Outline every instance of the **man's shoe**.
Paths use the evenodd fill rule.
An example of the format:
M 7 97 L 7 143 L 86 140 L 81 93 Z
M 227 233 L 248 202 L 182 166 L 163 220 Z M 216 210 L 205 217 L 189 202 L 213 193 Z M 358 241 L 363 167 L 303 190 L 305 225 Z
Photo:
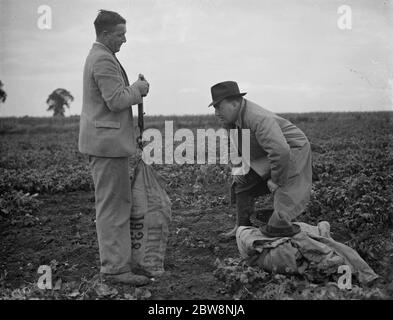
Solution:
M 131 272 L 125 272 L 127 273 L 115 274 L 104 274 L 103 277 L 106 280 L 108 280 L 112 282 L 128 284 L 136 286 L 141 286 L 149 284 L 151 282 L 149 278 L 145 276 L 141 275 L 137 275 Z
M 219 238 L 222 240 L 228 240 L 236 237 L 236 233 L 238 226 L 235 226 L 232 230 L 228 232 L 222 233 L 219 234 Z
M 150 278 L 154 277 L 154 275 L 150 272 L 143 268 L 139 266 L 137 266 L 132 268 L 132 272 L 137 275 L 142 275 L 147 277 Z

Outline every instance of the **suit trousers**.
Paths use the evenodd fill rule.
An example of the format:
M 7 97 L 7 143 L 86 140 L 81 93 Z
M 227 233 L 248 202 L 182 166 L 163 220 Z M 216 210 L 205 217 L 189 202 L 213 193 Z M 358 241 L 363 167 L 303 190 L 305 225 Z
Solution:
M 267 181 L 259 176 L 254 170 L 250 168 L 249 172 L 245 175 L 241 175 L 236 177 L 236 182 L 234 182 L 232 186 L 235 196 L 237 211 L 237 217 L 236 226 L 251 226 L 250 216 L 254 213 L 255 199 L 256 197 L 271 194 L 267 186 Z
M 285 185 L 278 188 L 274 194 L 274 211 L 268 222 L 269 225 L 277 225 L 281 221 L 290 222 L 301 214 L 305 209 L 310 198 L 312 183 L 312 172 L 311 151 L 310 144 L 306 143 L 300 148 L 291 148 L 290 155 L 290 163 L 288 173 L 288 179 Z M 269 194 L 270 192 L 267 186 L 267 181 L 258 175 L 251 167 L 250 170 L 246 175 L 241 175 L 236 177 L 233 187 L 237 200 L 242 193 L 246 193 L 251 196 L 255 196 Z M 247 222 L 246 217 L 242 221 Z M 242 210 L 238 210 L 241 215 Z M 242 202 L 246 203 L 247 199 Z M 245 207 L 240 204 L 240 207 Z M 246 199 L 245 195 L 243 198 Z
M 118 274 L 131 271 L 131 249 L 130 226 L 130 219 L 132 202 L 131 193 L 131 185 L 129 175 L 129 158 L 125 157 L 113 158 L 89 156 L 89 163 L 94 182 L 95 192 L 96 226 L 101 266 L 100 271 L 106 274 Z

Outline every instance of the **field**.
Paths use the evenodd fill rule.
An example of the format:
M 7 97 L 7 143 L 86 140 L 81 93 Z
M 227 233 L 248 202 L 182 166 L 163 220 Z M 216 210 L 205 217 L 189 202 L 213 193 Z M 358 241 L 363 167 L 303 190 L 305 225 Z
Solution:
M 235 220 L 235 209 L 229 202 L 230 169 L 224 165 L 152 165 L 167 182 L 167 191 L 172 203 L 172 220 L 166 256 L 166 274 L 146 287 L 136 289 L 121 285 L 115 286 L 102 284 L 98 279 L 99 259 L 95 227 L 94 192 L 86 157 L 77 151 L 79 118 L 54 119 L 46 118 L 0 118 L 0 299 L 391 299 L 393 295 L 393 124 L 391 112 L 364 113 L 319 113 L 283 115 L 304 131 L 312 144 L 313 168 L 313 189 L 310 204 L 299 220 L 312 224 L 325 220 L 331 223 L 332 237 L 354 248 L 382 278 L 383 282 L 364 288 L 354 280 L 353 290 L 344 291 L 330 284 L 337 279 L 313 279 L 309 277 L 273 275 L 247 267 L 240 260 L 235 240 L 222 243 L 216 235 L 233 227 Z M 174 128 L 218 128 L 218 124 L 212 116 L 157 117 L 146 118 L 146 127 L 163 130 L 165 120 L 174 120 Z M 39 265 L 52 266 L 54 289 L 41 291 L 37 286 Z M 271 199 L 267 197 L 258 200 L 257 208 L 263 207 Z M 136 159 L 130 159 L 132 165 Z

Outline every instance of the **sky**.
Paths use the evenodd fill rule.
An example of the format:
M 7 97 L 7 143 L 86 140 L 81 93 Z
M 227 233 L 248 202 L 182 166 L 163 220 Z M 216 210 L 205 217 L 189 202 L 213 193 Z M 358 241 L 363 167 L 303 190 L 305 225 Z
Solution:
M 51 116 L 45 100 L 54 89 L 63 88 L 68 89 L 75 98 L 65 116 L 80 114 L 83 94 L 82 78 L 84 61 L 95 39 L 93 22 L 99 9 L 118 11 L 127 21 L 127 41 L 117 54 L 132 83 L 141 72 L 150 83 L 150 93 L 144 100 L 145 112 L 149 115 L 207 114 L 214 111 L 207 107 L 211 100 L 210 87 L 216 83 L 228 80 L 236 80 L 242 92 L 247 92 L 246 98 L 274 112 L 312 112 L 393 110 L 393 1 L 373 0 L 135 0 L 0 0 L 0 78 L 8 95 L 5 103 L 0 105 L 0 116 Z M 44 13 L 38 9 L 47 4 L 51 13 L 51 29 L 41 29 Z M 338 8 L 347 5 L 344 12 Z

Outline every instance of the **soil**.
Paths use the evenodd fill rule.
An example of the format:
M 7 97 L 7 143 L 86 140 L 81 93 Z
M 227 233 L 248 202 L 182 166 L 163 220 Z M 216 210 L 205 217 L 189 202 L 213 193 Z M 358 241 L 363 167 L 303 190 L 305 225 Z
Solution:
M 40 265 L 51 265 L 53 283 L 60 279 L 62 284 L 81 288 L 81 284 L 94 281 L 99 273 L 99 257 L 95 225 L 94 192 L 73 192 L 60 195 L 43 195 L 38 197 L 42 202 L 41 211 L 30 218 L 10 222 L 0 221 L 0 232 L 2 239 L 0 256 L 2 256 L 0 285 L 5 289 L 14 290 L 15 288 L 36 287 L 37 281 L 40 275 L 37 271 Z M 218 238 L 218 234 L 233 228 L 235 219 L 235 207 L 219 206 L 212 209 L 201 210 L 190 208 L 185 209 L 177 208 L 172 209 L 172 219 L 165 261 L 165 274 L 143 288 L 149 299 L 193 299 L 221 300 L 234 298 L 225 289 L 225 284 L 214 276 L 215 264 L 216 259 L 233 258 L 239 257 L 235 239 L 224 241 Z M 386 250 L 384 256 L 376 257 L 376 262 L 369 264 L 388 281 L 392 280 L 393 253 L 386 255 Z M 113 285 L 123 298 L 127 293 L 135 295 L 135 288 L 119 284 Z M 58 295 L 40 293 L 42 298 L 70 298 L 69 293 L 58 291 Z M 335 234 L 336 241 L 348 241 L 348 236 L 338 230 Z M 94 294 L 83 297 L 88 299 L 103 298 Z M 258 222 L 253 218 L 253 223 Z
M 7 286 L 11 288 L 22 287 L 29 283 L 36 283 L 40 275 L 36 272 L 40 265 L 54 265 L 53 281 L 60 278 L 63 283 L 80 281 L 93 278 L 99 273 L 99 257 L 95 226 L 94 192 L 75 192 L 62 195 L 46 195 L 38 198 L 44 203 L 41 211 L 35 215 L 36 221 L 23 226 L 21 222 L 10 227 L 2 225 L 0 230 L 2 237 L 1 257 L 5 257 L 0 268 L 7 271 Z M 214 212 L 207 210 L 203 212 L 191 209 L 184 210 L 176 209 L 172 210 L 172 220 L 165 261 L 165 274 L 151 284 L 144 287 L 150 291 L 153 299 L 227 299 L 232 297 L 219 292 L 223 283 L 218 281 L 213 275 L 215 258 L 237 257 L 238 253 L 235 241 L 221 242 L 217 237 L 218 233 L 228 230 L 234 226 L 234 208 L 222 208 L 218 211 L 215 207 Z

